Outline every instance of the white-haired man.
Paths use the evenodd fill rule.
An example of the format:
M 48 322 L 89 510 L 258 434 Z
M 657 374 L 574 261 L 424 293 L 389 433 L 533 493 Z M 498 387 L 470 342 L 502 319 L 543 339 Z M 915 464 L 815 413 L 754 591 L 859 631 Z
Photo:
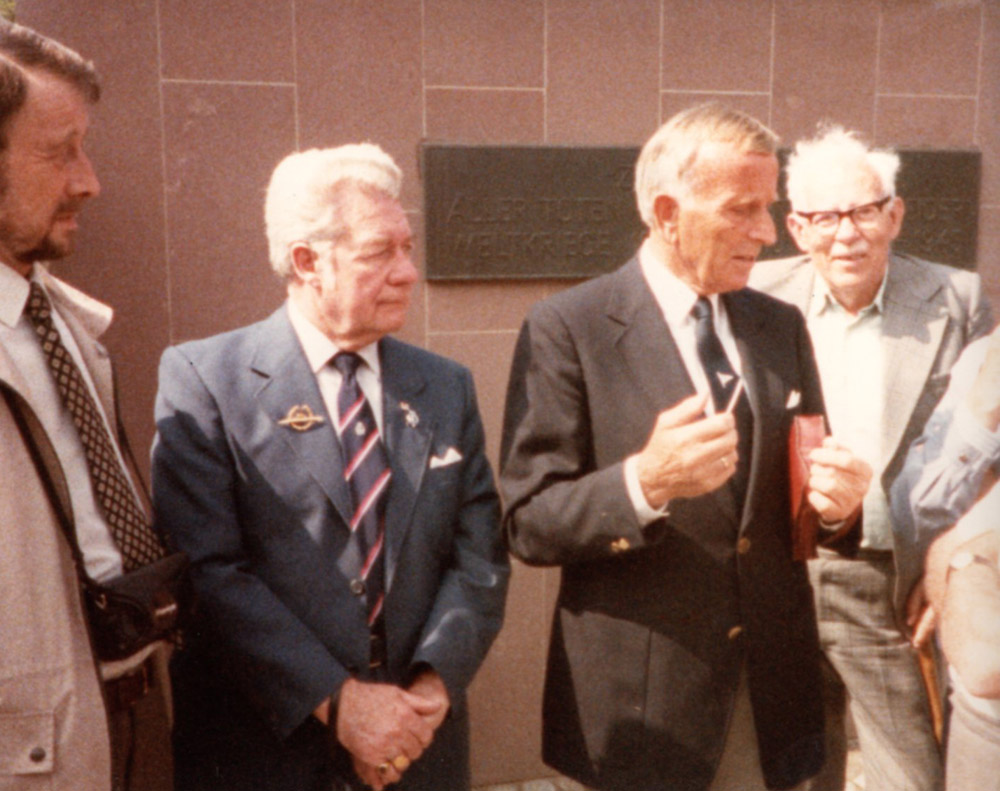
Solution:
M 402 326 L 416 277 L 410 227 L 398 198 L 402 174 L 388 155 L 371 143 L 292 154 L 275 168 L 265 209 L 272 267 L 287 283 L 288 302 L 261 323 L 166 350 L 161 361 L 152 490 L 159 524 L 190 555 L 198 608 L 189 639 L 174 661 L 178 789 L 312 791 L 397 784 L 404 789 L 468 788 L 468 725 L 463 694 L 500 626 L 509 569 L 499 533 L 498 506 L 470 373 L 450 361 L 387 337 Z
M 922 598 L 922 558 L 906 550 L 911 544 L 896 539 L 887 493 L 901 469 L 910 443 L 918 436 L 947 387 L 949 370 L 965 346 L 991 329 L 990 310 L 977 275 L 891 251 L 902 226 L 905 205 L 894 189 L 900 158 L 892 151 L 871 149 L 854 133 L 832 126 L 796 146 L 787 166 L 787 191 L 792 206 L 786 224 L 804 256 L 760 264 L 751 278 L 750 285 L 799 306 L 806 318 L 819 367 L 831 430 L 872 466 L 876 480 L 864 499 L 860 550 L 824 550 L 809 564 L 824 654 L 825 697 L 828 707 L 828 763 L 813 788 L 842 789 L 846 757 L 844 726 L 846 689 L 860 744 L 866 781 L 877 787 L 912 791 L 938 789 L 942 783 L 941 764 L 915 648 L 906 635 L 910 627 L 916 644 L 926 639 L 927 625 L 917 627 Z
M 507 536 L 513 553 L 530 563 L 563 566 L 545 688 L 543 757 L 550 765 L 592 787 L 625 791 L 750 791 L 794 786 L 818 771 L 823 760 L 822 708 L 817 696 L 820 653 L 805 564 L 792 559 L 788 441 L 794 415 L 824 412 L 819 382 L 804 322 L 796 309 L 743 287 L 760 249 L 776 237 L 768 208 L 776 197 L 778 168 L 775 135 L 753 118 L 710 104 L 680 112 L 651 137 L 639 157 L 636 178 L 638 205 L 649 232 L 636 257 L 615 272 L 560 294 L 533 307 L 517 341 L 507 398 L 501 462 Z M 815 454 L 808 498 L 825 519 L 840 521 L 858 506 L 871 472 L 830 438 Z

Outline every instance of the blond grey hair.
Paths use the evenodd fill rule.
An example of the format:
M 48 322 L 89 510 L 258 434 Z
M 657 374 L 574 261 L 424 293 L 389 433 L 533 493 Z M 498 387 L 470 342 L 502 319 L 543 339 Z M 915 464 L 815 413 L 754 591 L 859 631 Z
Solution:
M 278 275 L 285 279 L 291 278 L 292 269 L 291 248 L 297 243 L 311 243 L 319 241 L 337 241 L 345 231 L 342 208 L 343 198 L 350 188 L 382 193 L 398 201 L 402 183 L 402 172 L 388 153 L 375 144 L 361 143 L 323 149 L 311 149 L 289 155 L 277 165 L 271 177 L 265 200 L 265 220 L 271 266 Z
M 706 103 L 685 110 L 672 117 L 646 142 L 639 156 L 636 167 L 635 190 L 639 213 L 646 225 L 652 228 L 655 222 L 654 203 L 657 197 L 665 194 L 677 197 L 688 194 L 692 186 L 692 174 L 702 146 L 707 143 L 719 143 L 730 144 L 739 151 L 775 154 L 779 138 L 772 130 L 751 116 L 715 103 Z

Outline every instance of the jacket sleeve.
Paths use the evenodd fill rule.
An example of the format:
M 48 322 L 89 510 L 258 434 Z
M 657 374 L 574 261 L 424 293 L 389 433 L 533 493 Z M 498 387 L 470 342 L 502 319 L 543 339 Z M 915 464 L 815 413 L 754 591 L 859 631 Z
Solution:
M 966 350 L 952 369 L 949 388 L 925 426 L 922 434 L 910 447 L 902 470 L 891 488 L 891 505 L 897 540 L 913 545 L 916 556 L 923 559 L 930 544 L 937 535 L 954 524 L 973 505 L 990 473 L 1000 475 L 1000 435 L 979 424 L 965 404 L 965 399 L 983 359 L 978 351 L 984 349 L 985 340 Z
M 522 327 L 515 350 L 506 399 L 501 454 L 501 491 L 505 502 L 504 529 L 511 553 L 532 565 L 556 565 L 608 556 L 619 547 L 637 548 L 647 544 L 646 530 L 642 527 L 627 493 L 622 460 L 598 470 L 594 458 L 587 389 L 574 337 L 556 310 L 544 303 L 535 307 Z
M 171 347 L 162 356 L 155 410 L 157 434 L 152 453 L 152 482 L 156 524 L 192 561 L 192 577 L 197 598 L 197 628 L 191 639 L 212 641 L 208 648 L 224 667 L 228 678 L 260 712 L 279 737 L 285 737 L 300 725 L 322 700 L 338 690 L 350 674 L 252 570 L 235 498 L 240 479 L 218 403 L 191 361 L 179 350 Z
M 461 418 L 461 443 L 462 465 L 454 530 L 451 535 L 450 564 L 444 573 L 412 660 L 413 671 L 423 664 L 431 665 L 442 677 L 453 703 L 462 699 L 464 691 L 477 671 L 501 626 L 510 570 L 499 527 L 499 503 L 491 469 L 485 454 L 485 439 L 471 374 L 463 369 L 461 389 L 464 394 Z

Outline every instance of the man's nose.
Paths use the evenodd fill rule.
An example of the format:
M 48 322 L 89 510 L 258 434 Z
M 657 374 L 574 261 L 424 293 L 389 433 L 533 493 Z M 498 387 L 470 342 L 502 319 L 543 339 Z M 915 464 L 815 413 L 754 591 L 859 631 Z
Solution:
M 777 238 L 776 229 L 773 219 L 769 211 L 765 210 L 761 210 L 757 217 L 752 233 L 754 240 L 759 241 L 762 245 L 767 246 L 775 243 Z
M 86 154 L 81 151 L 76 159 L 73 172 L 70 179 L 69 189 L 73 197 L 95 197 L 100 193 L 101 187 L 92 164 Z
M 393 281 L 398 284 L 412 284 L 418 279 L 419 273 L 413 260 L 413 256 L 411 251 L 405 249 L 401 249 L 398 254 L 393 270 Z
M 834 238 L 840 241 L 850 241 L 857 237 L 860 233 L 853 216 L 849 213 L 844 213 L 839 218 L 834 233 Z

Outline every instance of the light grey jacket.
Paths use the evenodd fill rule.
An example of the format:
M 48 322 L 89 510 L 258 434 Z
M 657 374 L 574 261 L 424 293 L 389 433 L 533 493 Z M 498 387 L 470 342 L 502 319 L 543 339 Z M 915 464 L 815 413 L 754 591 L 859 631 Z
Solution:
M 883 345 L 885 352 L 883 423 L 880 428 L 883 455 L 873 475 L 887 493 L 903 465 L 908 447 L 922 433 L 923 427 L 948 386 L 950 369 L 966 345 L 989 332 L 994 321 L 978 274 L 923 260 L 906 254 L 891 253 L 884 294 Z M 761 262 L 752 271 L 749 285 L 807 311 L 818 275 L 808 255 Z M 894 545 L 897 576 L 894 600 L 898 617 L 903 619 L 906 597 L 923 572 L 923 559 L 909 551 L 914 542 L 900 539 L 894 524 Z

